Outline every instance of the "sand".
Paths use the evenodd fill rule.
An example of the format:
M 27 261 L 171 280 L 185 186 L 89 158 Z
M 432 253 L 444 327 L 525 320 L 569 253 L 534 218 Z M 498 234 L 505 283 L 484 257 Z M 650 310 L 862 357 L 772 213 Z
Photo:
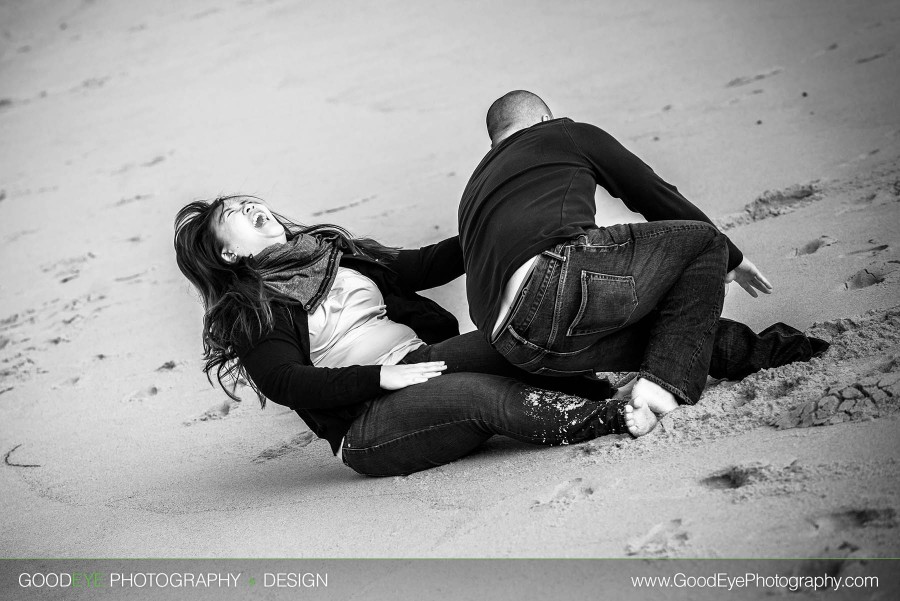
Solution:
M 899 5 L 890 1 L 520 3 L 514 11 L 503 3 L 156 2 L 145 3 L 46 1 L 0 4 L 0 253 L 0 417 L 2 557 L 790 557 L 897 557 L 900 499 L 900 234 Z M 774 294 L 755 300 L 734 285 L 724 313 L 760 329 L 779 320 L 833 340 L 828 354 L 810 363 L 763 371 L 739 382 L 711 382 L 699 405 L 677 411 L 643 440 L 614 436 L 571 447 L 535 448 L 498 437 L 463 461 L 403 478 L 364 479 L 343 466 L 291 410 L 273 404 L 263 410 L 245 387 L 243 403 L 232 403 L 201 374 L 201 306 L 174 263 L 171 220 L 184 202 L 225 193 L 252 193 L 303 222 L 331 221 L 391 244 L 416 247 L 456 233 L 456 206 L 468 176 L 488 148 L 482 116 L 494 97 L 514 88 L 534 89 L 558 115 L 598 124 L 616 136 L 718 222 L 775 285 Z M 462 280 L 430 293 L 470 328 Z M 600 224 L 636 219 L 614 201 L 598 196 Z

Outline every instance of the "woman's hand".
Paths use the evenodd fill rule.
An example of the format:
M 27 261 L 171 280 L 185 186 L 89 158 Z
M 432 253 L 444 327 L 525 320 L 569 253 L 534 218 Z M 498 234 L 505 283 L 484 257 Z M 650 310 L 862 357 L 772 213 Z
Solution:
M 387 390 L 398 390 L 417 383 L 422 383 L 432 378 L 440 375 L 446 368 L 445 362 L 441 361 L 396 365 L 385 365 L 381 367 L 380 378 L 380 387 Z
M 773 288 L 771 284 L 753 263 L 745 257 L 737 267 L 726 275 L 725 282 L 728 283 L 735 281 L 749 294 L 755 298 L 759 296 L 756 291 L 757 289 L 765 294 L 770 294 Z

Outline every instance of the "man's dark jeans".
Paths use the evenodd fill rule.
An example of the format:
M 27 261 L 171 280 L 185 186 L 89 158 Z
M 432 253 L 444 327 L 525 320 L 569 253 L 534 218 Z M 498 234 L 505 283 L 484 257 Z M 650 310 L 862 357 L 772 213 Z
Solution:
M 599 228 L 540 255 L 503 329 L 491 344 L 515 366 L 538 375 L 570 375 L 600 371 L 635 371 L 674 394 L 680 403 L 697 403 L 708 375 L 736 380 L 760 369 L 811 358 L 814 351 L 808 338 L 794 328 L 778 323 L 757 336 L 746 325 L 719 317 L 722 309 L 727 252 L 724 236 L 707 223 L 687 221 L 664 221 Z

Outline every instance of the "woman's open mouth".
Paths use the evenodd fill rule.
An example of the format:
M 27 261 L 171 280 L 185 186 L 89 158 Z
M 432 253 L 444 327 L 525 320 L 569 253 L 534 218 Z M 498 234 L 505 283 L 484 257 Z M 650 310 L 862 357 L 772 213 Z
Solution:
M 261 228 L 266 224 L 268 220 L 268 216 L 262 211 L 258 211 L 252 215 L 251 220 L 252 223 L 255 228 Z

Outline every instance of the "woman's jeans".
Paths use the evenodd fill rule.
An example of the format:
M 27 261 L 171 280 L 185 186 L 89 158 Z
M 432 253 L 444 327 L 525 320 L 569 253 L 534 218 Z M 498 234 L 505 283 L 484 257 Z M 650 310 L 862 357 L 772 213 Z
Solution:
M 487 374 L 451 373 L 380 396 L 370 402 L 366 411 L 355 420 L 345 436 L 342 451 L 343 462 L 361 475 L 388 476 L 404 475 L 449 463 L 471 452 L 496 433 L 524 442 L 545 445 L 573 444 L 586 441 L 605 434 L 626 432 L 622 411 L 625 402 L 613 400 L 595 401 L 559 392 L 536 388 L 512 378 Z
M 356 419 L 345 436 L 342 450 L 343 462 L 359 473 L 372 476 L 404 475 L 454 461 L 469 453 L 495 434 L 505 435 L 524 442 L 547 445 L 555 445 L 582 442 L 605 434 L 626 432 L 623 413 L 625 401 L 609 400 L 612 390 L 608 382 L 575 377 L 561 378 L 531 375 L 515 368 L 493 349 L 481 333 L 475 331 L 432 345 L 426 345 L 409 353 L 401 363 L 414 363 L 442 360 L 448 365 L 445 373 L 426 382 L 387 393 L 373 400 L 365 412 Z

